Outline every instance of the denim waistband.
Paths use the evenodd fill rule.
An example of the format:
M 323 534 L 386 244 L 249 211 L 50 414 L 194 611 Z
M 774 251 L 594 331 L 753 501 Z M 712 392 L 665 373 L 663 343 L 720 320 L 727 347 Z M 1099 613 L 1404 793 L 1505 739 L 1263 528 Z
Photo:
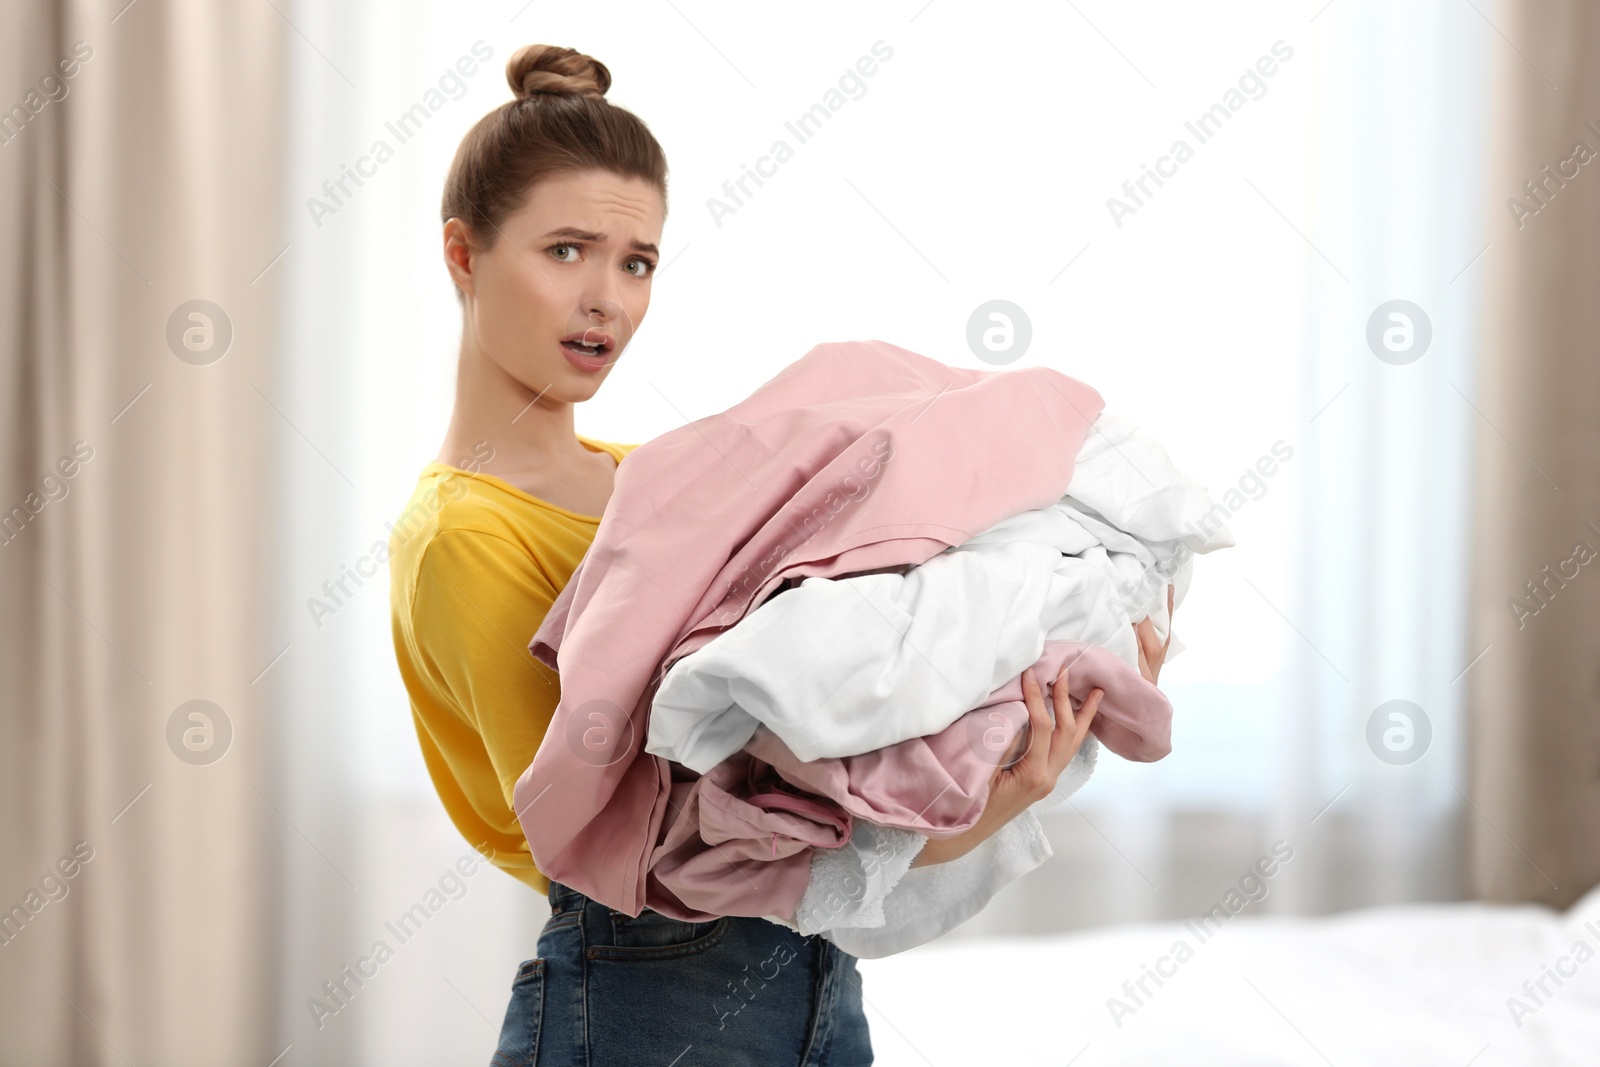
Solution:
M 550 879 L 548 897 L 552 912 L 563 911 L 571 911 L 580 908 L 591 899 L 576 890 Z

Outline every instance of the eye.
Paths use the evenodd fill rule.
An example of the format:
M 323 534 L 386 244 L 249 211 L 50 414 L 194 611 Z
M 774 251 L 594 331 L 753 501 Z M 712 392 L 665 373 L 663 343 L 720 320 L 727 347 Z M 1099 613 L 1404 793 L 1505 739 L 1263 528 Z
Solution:
M 549 251 L 557 258 L 559 262 L 575 262 L 575 255 L 571 257 L 564 257 L 556 254 L 559 249 L 567 249 L 576 253 L 579 247 L 578 245 L 566 242 L 550 246 Z
M 637 257 L 628 261 L 629 267 L 636 265 L 644 269 L 640 271 L 629 270 L 636 277 L 648 277 L 654 273 L 657 268 L 655 262 L 641 257 Z

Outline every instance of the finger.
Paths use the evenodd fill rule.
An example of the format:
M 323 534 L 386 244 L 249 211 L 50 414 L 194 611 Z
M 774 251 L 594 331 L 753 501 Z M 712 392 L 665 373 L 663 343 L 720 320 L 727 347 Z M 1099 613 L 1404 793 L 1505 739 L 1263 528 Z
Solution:
M 991 785 L 998 782 L 1007 774 L 1015 771 L 1031 747 L 1034 731 L 1031 726 L 1032 718 L 1029 672 L 1024 671 L 1020 678 L 1024 703 L 1029 713 L 1028 719 L 1014 733 L 996 765 Z
M 1169 583 L 1168 590 L 1168 634 L 1163 646 L 1163 660 L 1173 638 L 1173 614 L 1175 610 L 1174 600 L 1175 596 L 1175 585 Z
M 1074 737 L 1078 735 L 1081 722 L 1086 719 L 1082 708 L 1073 709 L 1070 693 L 1063 691 L 1055 696 L 1055 706 L 1060 726 L 1052 736 L 1049 753 L 1049 766 L 1056 774 L 1071 760 Z
M 1076 754 L 1088 732 L 1093 720 L 1099 709 L 1103 695 L 1103 689 L 1093 688 L 1073 715 L 1073 726 L 1071 730 L 1061 730 L 1052 738 L 1051 753 L 1051 764 L 1057 773 L 1068 764 Z M 1070 707 L 1070 702 L 1059 706 Z
M 1151 660 L 1144 643 L 1136 628 L 1136 641 L 1137 663 L 1140 674 L 1147 681 L 1155 683 L 1156 679 L 1156 669 L 1152 667 Z
M 1085 700 L 1076 721 L 1076 732 L 1079 742 L 1088 733 L 1094 719 L 1100 709 L 1104 696 L 1104 690 L 1098 687 L 1093 689 Z
M 1030 668 L 1024 672 L 1024 699 L 1028 712 L 1030 735 L 1027 748 L 1020 760 L 1016 761 L 1015 768 L 1021 774 L 1047 760 L 1053 727 L 1043 702 L 1042 693 L 1034 671 Z
M 1070 701 L 1070 680 L 1069 675 L 1070 663 L 1063 663 L 1052 688 L 1052 696 L 1053 706 L 1056 712 L 1055 724 L 1058 728 L 1065 725 L 1061 717 L 1065 708 L 1069 722 L 1072 717 L 1072 713 Z
M 1036 721 L 1041 722 L 1044 730 L 1048 734 L 1053 730 L 1054 724 L 1044 701 L 1042 688 L 1037 671 L 1030 667 L 1025 674 L 1030 687 L 1025 692 L 1025 700 L 1030 713 L 1030 725 L 1037 725 Z
M 996 767 L 996 776 L 1014 769 L 1026 754 L 1028 747 L 1032 744 L 1033 730 L 1025 722 L 1011 738 Z
M 1152 664 L 1157 662 L 1159 653 L 1163 647 L 1156 635 L 1154 623 L 1147 617 L 1134 626 L 1139 647 L 1141 651 Z
M 1052 687 L 1052 705 L 1054 710 L 1053 731 L 1052 738 L 1062 733 L 1070 733 L 1075 716 L 1071 703 L 1070 686 L 1069 663 L 1064 663 Z
M 1149 655 L 1151 651 L 1149 636 L 1150 624 L 1149 619 L 1145 618 L 1133 624 L 1136 638 L 1136 643 L 1141 653 Z

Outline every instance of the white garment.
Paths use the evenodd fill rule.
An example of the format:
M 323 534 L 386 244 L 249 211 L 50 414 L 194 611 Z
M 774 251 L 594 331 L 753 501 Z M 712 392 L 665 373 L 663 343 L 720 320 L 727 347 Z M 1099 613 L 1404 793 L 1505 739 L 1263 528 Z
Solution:
M 812 577 L 764 602 L 731 628 L 670 666 L 654 698 L 645 750 L 703 773 L 741 749 L 763 722 L 803 761 L 855 755 L 942 730 L 1038 660 L 1047 638 L 1101 644 L 1136 667 L 1138 646 L 1131 624 L 1148 616 L 1163 640 L 1169 625 L 1164 590 L 1169 576 L 1180 604 L 1189 584 L 1193 556 L 1235 543 L 1224 525 L 1203 529 L 1211 503 L 1204 489 L 1175 470 L 1161 445 L 1126 418 L 1101 414 L 1081 450 L 1068 491 L 1055 505 L 1014 515 L 915 567 L 836 578 Z
M 879 958 L 901 952 L 944 935 L 980 911 L 1001 888 L 1044 863 L 1053 854 L 1038 818 L 1059 806 L 1086 783 L 1093 771 L 1099 750 L 1098 740 L 1090 733 L 1061 775 L 1052 791 L 961 858 L 912 870 L 909 866 L 929 838 L 922 834 L 855 820 L 848 844 L 838 849 L 814 849 L 808 885 L 792 921 L 776 916 L 763 917 L 807 936 L 819 933 L 857 958 Z

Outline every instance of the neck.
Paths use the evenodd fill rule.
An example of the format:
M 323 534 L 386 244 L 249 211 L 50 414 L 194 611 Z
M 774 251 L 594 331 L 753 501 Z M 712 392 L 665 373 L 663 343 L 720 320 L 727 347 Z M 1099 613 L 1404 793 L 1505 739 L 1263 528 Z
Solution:
M 464 336 L 459 357 L 455 398 L 451 420 L 436 461 L 457 466 L 483 452 L 482 444 L 487 441 L 493 458 L 479 465 L 487 472 L 538 470 L 565 459 L 582 459 L 586 451 L 575 435 L 573 403 L 552 398 L 546 382 L 533 389 L 510 376 Z

